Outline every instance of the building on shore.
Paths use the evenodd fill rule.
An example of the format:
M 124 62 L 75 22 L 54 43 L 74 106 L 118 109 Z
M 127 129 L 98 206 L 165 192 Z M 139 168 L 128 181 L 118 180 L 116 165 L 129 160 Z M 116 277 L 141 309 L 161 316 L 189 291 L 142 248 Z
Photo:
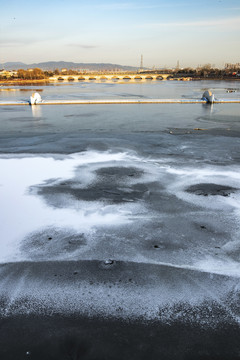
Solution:
M 226 63 L 225 65 L 225 69 L 227 70 L 231 69 L 232 70 L 236 70 L 240 69 L 240 63 L 236 63 L 234 64 L 230 63 Z

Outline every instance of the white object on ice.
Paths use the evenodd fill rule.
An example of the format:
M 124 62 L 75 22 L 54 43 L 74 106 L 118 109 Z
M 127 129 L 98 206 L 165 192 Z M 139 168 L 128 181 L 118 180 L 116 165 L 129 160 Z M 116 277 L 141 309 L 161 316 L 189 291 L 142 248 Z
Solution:
M 42 102 L 42 101 L 41 97 L 39 93 L 36 92 L 32 94 L 30 98 L 30 104 L 32 105 Z
M 203 93 L 202 98 L 202 99 L 208 101 L 206 102 L 213 103 L 214 101 L 214 94 L 209 90 L 207 90 Z

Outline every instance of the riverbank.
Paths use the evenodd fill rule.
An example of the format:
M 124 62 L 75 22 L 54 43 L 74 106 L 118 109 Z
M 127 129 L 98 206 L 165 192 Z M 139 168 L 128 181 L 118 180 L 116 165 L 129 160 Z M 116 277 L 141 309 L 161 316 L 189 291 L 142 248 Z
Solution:
M 30 84 L 36 85 L 34 84 L 39 85 L 37 84 L 44 85 L 48 84 L 51 82 L 47 79 L 29 80 L 13 79 L 10 79 L 12 80 L 0 80 L 0 86 L 7 85 L 15 86 L 32 85 Z

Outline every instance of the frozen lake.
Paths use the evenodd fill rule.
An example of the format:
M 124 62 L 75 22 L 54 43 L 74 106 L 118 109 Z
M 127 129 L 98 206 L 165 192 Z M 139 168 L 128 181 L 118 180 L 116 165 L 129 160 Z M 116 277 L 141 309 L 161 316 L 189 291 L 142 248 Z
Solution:
M 162 326 L 175 326 L 176 321 L 184 326 L 196 327 L 198 336 L 202 331 L 222 329 L 213 342 L 212 355 L 225 337 L 233 331 L 239 337 L 239 312 L 240 242 L 239 238 L 240 208 L 240 104 L 153 104 L 140 105 L 88 105 L 0 107 L 0 196 L 1 200 L 0 215 L 1 228 L 0 253 L 1 314 L 3 319 L 15 319 L 19 316 L 40 316 L 42 320 L 48 315 L 64 314 L 126 321 L 157 322 Z M 179 82 L 167 81 L 146 83 L 79 83 L 37 87 L 43 99 L 157 98 L 200 98 L 205 89 L 211 89 L 218 98 L 240 98 L 240 82 Z M 0 100 L 25 100 L 36 87 L 28 86 L 9 91 L 4 87 L 0 89 Z M 227 343 L 235 357 L 240 348 L 229 337 Z M 63 331 L 70 331 L 67 324 Z M 6 333 L 11 335 L 11 327 Z M 182 350 L 186 356 L 188 349 Z

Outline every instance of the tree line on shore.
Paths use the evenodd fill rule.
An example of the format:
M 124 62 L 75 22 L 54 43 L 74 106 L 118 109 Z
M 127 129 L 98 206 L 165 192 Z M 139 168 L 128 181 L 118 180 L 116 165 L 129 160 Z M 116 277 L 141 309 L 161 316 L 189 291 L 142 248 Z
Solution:
M 240 77 L 240 68 L 228 68 L 222 69 L 214 68 L 209 65 L 204 65 L 206 66 L 199 67 L 195 69 L 191 68 L 173 69 L 151 70 L 139 71 L 141 73 L 145 73 L 152 72 L 161 74 L 162 73 L 168 73 L 175 77 L 182 77 L 203 78 L 236 78 Z M 63 71 L 56 69 L 53 71 L 44 71 L 39 68 L 35 68 L 26 70 L 20 69 L 9 75 L 0 74 L 0 79 L 3 80 L 7 79 L 12 80 L 12 79 L 25 80 L 43 80 L 53 76 L 67 75 L 79 75 L 84 73 L 76 70 L 66 69 Z

